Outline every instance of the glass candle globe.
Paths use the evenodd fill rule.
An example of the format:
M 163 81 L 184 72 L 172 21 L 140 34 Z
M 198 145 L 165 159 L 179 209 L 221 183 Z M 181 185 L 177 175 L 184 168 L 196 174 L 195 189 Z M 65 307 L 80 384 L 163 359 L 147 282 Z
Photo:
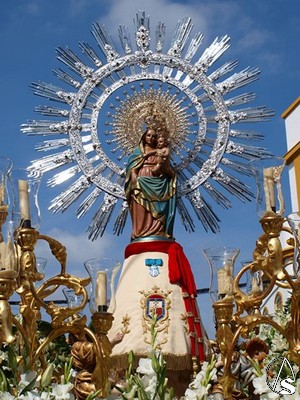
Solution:
M 210 286 L 209 291 L 212 302 L 215 302 L 227 298 L 229 301 L 232 296 L 233 291 L 233 287 L 234 265 L 236 258 L 239 253 L 239 249 L 230 247 L 218 247 L 216 248 L 207 248 L 203 250 L 204 254 L 208 261 L 210 268 Z
M 19 211 L 21 215 L 21 220 L 24 227 L 31 227 L 37 229 L 39 228 L 41 218 L 40 214 L 40 210 L 38 202 L 38 195 L 40 184 L 41 179 L 41 175 L 37 174 L 33 174 L 25 169 L 12 169 L 10 173 L 10 180 L 12 185 L 13 199 L 13 211 Z
M 1 207 L 5 206 L 9 206 L 10 202 L 9 195 L 7 187 L 8 178 L 13 165 L 12 161 L 9 158 L 0 156 L 0 205 Z
M 257 213 L 261 219 L 266 213 L 273 213 L 283 215 L 285 207 L 281 184 L 281 177 L 285 163 L 285 159 L 278 157 L 268 157 L 268 158 L 257 160 L 250 162 L 250 169 L 256 181 L 257 190 L 256 199 Z
M 94 258 L 84 262 L 84 265 L 91 278 L 90 302 L 90 310 L 92 314 L 96 312 L 104 312 L 108 310 L 109 305 L 111 298 L 113 290 L 115 271 L 119 268 L 120 264 L 117 260 L 112 259 L 108 258 Z

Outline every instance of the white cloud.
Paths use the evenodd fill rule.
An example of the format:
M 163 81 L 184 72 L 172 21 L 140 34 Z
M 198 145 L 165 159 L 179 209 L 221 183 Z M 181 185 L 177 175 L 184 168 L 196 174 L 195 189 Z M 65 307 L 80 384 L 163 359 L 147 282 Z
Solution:
M 108 30 L 116 36 L 115 34 L 119 25 L 126 25 L 132 32 L 133 28 L 133 20 L 136 14 L 140 10 L 144 10 L 146 14 L 150 16 L 150 28 L 152 31 L 152 37 L 156 24 L 160 21 L 165 23 L 167 28 L 167 35 L 170 40 L 177 23 L 177 21 L 183 18 L 193 16 L 192 21 L 195 26 L 193 32 L 195 33 L 200 30 L 203 34 L 207 29 L 206 17 L 200 12 L 201 6 L 195 4 L 184 4 L 176 2 L 172 2 L 165 0 L 153 0 L 150 2 L 147 0 L 113 0 L 109 11 L 100 22 L 105 24 Z M 113 33 L 111 28 L 115 31 Z
M 186 3 L 167 0 L 153 0 L 150 2 L 147 0 L 112 0 L 109 6 L 107 13 L 99 18 L 99 23 L 105 25 L 108 32 L 112 37 L 115 43 L 119 43 L 117 29 L 119 25 L 124 25 L 128 27 L 131 34 L 131 41 L 134 42 L 134 25 L 133 21 L 138 10 L 144 10 L 146 14 L 150 16 L 150 24 L 151 38 L 154 43 L 156 24 L 160 21 L 165 23 L 166 27 L 166 38 L 165 49 L 169 47 L 177 22 L 184 17 L 191 17 L 194 27 L 192 31 L 192 36 L 198 32 L 204 33 L 204 42 L 202 46 L 202 51 L 217 37 L 228 35 L 235 38 L 234 48 L 236 53 L 244 53 L 252 50 L 256 52 L 267 46 L 271 35 L 269 31 L 264 28 L 259 28 L 254 17 L 254 13 L 250 14 L 237 1 L 211 1 L 207 2 L 195 1 L 190 1 Z M 236 37 L 240 39 L 237 44 Z
M 241 40 L 237 43 L 237 47 L 241 48 L 244 51 L 253 50 L 264 47 L 268 42 L 270 37 L 270 33 L 269 32 L 265 30 L 261 30 L 254 28 L 253 29 L 249 29 L 241 38 Z
M 115 252 L 112 241 L 112 237 L 107 235 L 105 237 L 101 238 L 94 242 L 88 239 L 87 235 L 85 232 L 78 234 L 70 232 L 58 228 L 54 228 L 43 234 L 47 235 L 63 244 L 66 248 L 67 254 L 67 272 L 73 275 L 84 276 L 88 275 L 84 267 L 84 263 L 87 259 L 106 257 L 112 257 L 112 252 Z M 48 245 L 45 241 L 39 241 L 36 250 L 36 256 L 42 256 L 48 259 L 47 265 L 54 265 L 55 262 Z M 55 273 L 59 272 L 58 268 Z M 50 270 L 47 267 L 46 270 Z

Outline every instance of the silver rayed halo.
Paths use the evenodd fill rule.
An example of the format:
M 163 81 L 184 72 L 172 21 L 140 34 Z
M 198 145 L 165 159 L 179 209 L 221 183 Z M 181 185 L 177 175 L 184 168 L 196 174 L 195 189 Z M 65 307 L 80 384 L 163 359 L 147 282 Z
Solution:
M 191 37 L 193 26 L 189 17 L 178 21 L 170 48 L 163 52 L 166 28 L 160 21 L 157 25 L 154 39 L 150 35 L 150 20 L 144 11 L 138 11 L 135 20 L 135 38 L 133 46 L 128 28 L 122 25 L 118 30 L 122 54 L 117 49 L 105 28 L 97 23 L 92 24 L 92 33 L 101 52 L 100 56 L 86 41 L 79 44 L 87 62 L 68 48 L 57 48 L 57 59 L 67 67 L 67 71 L 58 68 L 53 74 L 64 83 L 64 89 L 44 82 L 32 83 L 31 87 L 35 94 L 55 102 L 60 106 L 38 106 L 35 111 L 48 119 L 28 121 L 21 125 L 21 131 L 29 135 L 48 136 L 52 138 L 37 144 L 36 150 L 50 154 L 31 162 L 28 170 L 55 173 L 48 181 L 50 187 L 69 181 L 69 186 L 53 199 L 49 208 L 54 212 L 62 212 L 81 198 L 77 211 L 78 218 L 93 210 L 94 214 L 87 232 L 92 241 L 103 234 L 110 220 L 114 220 L 114 233 L 120 234 L 123 230 L 128 212 L 124 191 L 124 159 L 137 144 L 151 112 L 155 109 L 164 117 L 164 123 L 167 128 L 172 152 L 172 163 L 178 175 L 177 207 L 186 230 L 195 231 L 195 224 L 191 215 L 192 209 L 206 230 L 219 231 L 219 219 L 203 193 L 207 194 L 219 205 L 227 209 L 231 204 L 226 192 L 244 201 L 253 199 L 252 189 L 244 184 L 236 174 L 248 175 L 247 161 L 271 155 L 263 148 L 244 143 L 263 139 L 262 135 L 252 130 L 239 129 L 239 124 L 265 121 L 275 114 L 265 106 L 247 107 L 243 106 L 256 99 L 253 93 L 238 93 L 230 98 L 232 92 L 241 88 L 257 79 L 260 71 L 256 68 L 246 68 L 238 72 L 233 72 L 237 66 L 236 60 L 214 67 L 229 46 L 229 36 L 218 38 L 198 56 L 203 37 L 200 32 Z

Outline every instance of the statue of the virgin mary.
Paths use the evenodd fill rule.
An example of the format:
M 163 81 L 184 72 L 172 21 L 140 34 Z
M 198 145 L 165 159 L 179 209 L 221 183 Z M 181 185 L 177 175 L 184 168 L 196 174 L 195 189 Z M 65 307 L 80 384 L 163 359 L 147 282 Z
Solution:
M 112 357 L 112 367 L 124 370 L 128 365 L 128 354 L 132 349 L 137 359 L 148 356 L 151 340 L 151 328 L 155 317 L 155 328 L 157 332 L 156 346 L 163 354 L 166 361 L 170 376 L 176 376 L 176 387 L 182 378 L 183 388 L 196 366 L 205 359 L 205 336 L 196 300 L 197 292 L 192 270 L 181 246 L 174 238 L 173 231 L 176 203 L 176 175 L 169 166 L 166 171 L 157 169 L 158 159 L 160 152 L 157 142 L 162 133 L 168 131 L 157 124 L 153 124 L 147 127 L 141 138 L 139 145 L 127 159 L 125 191 L 132 222 L 131 243 L 125 248 L 125 258 L 116 293 L 116 307 L 114 311 L 114 323 L 108 337 L 112 338 L 122 331 L 124 339 L 114 347 Z

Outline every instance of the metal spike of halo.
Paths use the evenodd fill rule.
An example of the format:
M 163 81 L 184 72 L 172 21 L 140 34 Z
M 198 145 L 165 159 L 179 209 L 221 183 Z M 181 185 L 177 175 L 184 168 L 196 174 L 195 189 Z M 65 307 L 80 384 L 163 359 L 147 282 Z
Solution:
M 28 169 L 34 172 L 56 172 L 48 181 L 48 186 L 54 186 L 68 182 L 69 186 L 53 199 L 49 208 L 54 212 L 62 212 L 80 200 L 76 216 L 81 217 L 94 209 L 94 215 L 88 230 L 89 237 L 93 240 L 102 235 L 111 219 L 115 221 L 113 230 L 117 235 L 122 232 L 127 219 L 128 209 L 124 193 L 124 159 L 138 143 L 145 126 L 155 124 L 167 134 L 172 152 L 172 163 L 177 172 L 178 180 L 177 207 L 184 225 L 187 231 L 196 230 L 191 212 L 200 220 L 204 228 L 215 232 L 219 230 L 219 219 L 205 196 L 209 195 L 218 205 L 227 208 L 232 205 L 225 192 L 244 201 L 253 198 L 253 192 L 237 175 L 248 175 L 247 162 L 254 158 L 260 158 L 270 154 L 264 148 L 247 144 L 247 141 L 261 140 L 263 136 L 255 131 L 239 128 L 243 124 L 269 120 L 275 113 L 264 106 L 242 107 L 255 99 L 254 93 L 239 93 L 240 89 L 258 78 L 259 69 L 249 68 L 232 73 L 237 66 L 237 61 L 230 61 L 213 69 L 214 65 L 229 47 L 229 37 L 216 38 L 201 55 L 197 55 L 204 36 L 197 32 L 191 39 L 192 25 L 190 17 L 178 21 L 171 46 L 167 52 L 163 52 L 166 27 L 160 21 L 156 28 L 154 49 L 150 47 L 150 20 L 144 11 L 138 11 L 135 20 L 135 49 L 132 45 L 128 28 L 120 25 L 118 32 L 124 54 L 119 54 L 104 26 L 94 23 L 92 27 L 92 33 L 100 50 L 100 55 L 86 42 L 79 43 L 86 61 L 68 48 L 57 48 L 57 59 L 67 67 L 67 71 L 60 69 L 54 71 L 55 76 L 63 82 L 63 88 L 43 82 L 30 84 L 35 94 L 59 104 L 59 106 L 37 106 L 35 111 L 48 119 L 26 121 L 21 127 L 21 131 L 29 135 L 50 136 L 49 140 L 37 144 L 36 150 L 50 154 L 31 162 Z M 230 96 L 236 90 L 237 94 Z

